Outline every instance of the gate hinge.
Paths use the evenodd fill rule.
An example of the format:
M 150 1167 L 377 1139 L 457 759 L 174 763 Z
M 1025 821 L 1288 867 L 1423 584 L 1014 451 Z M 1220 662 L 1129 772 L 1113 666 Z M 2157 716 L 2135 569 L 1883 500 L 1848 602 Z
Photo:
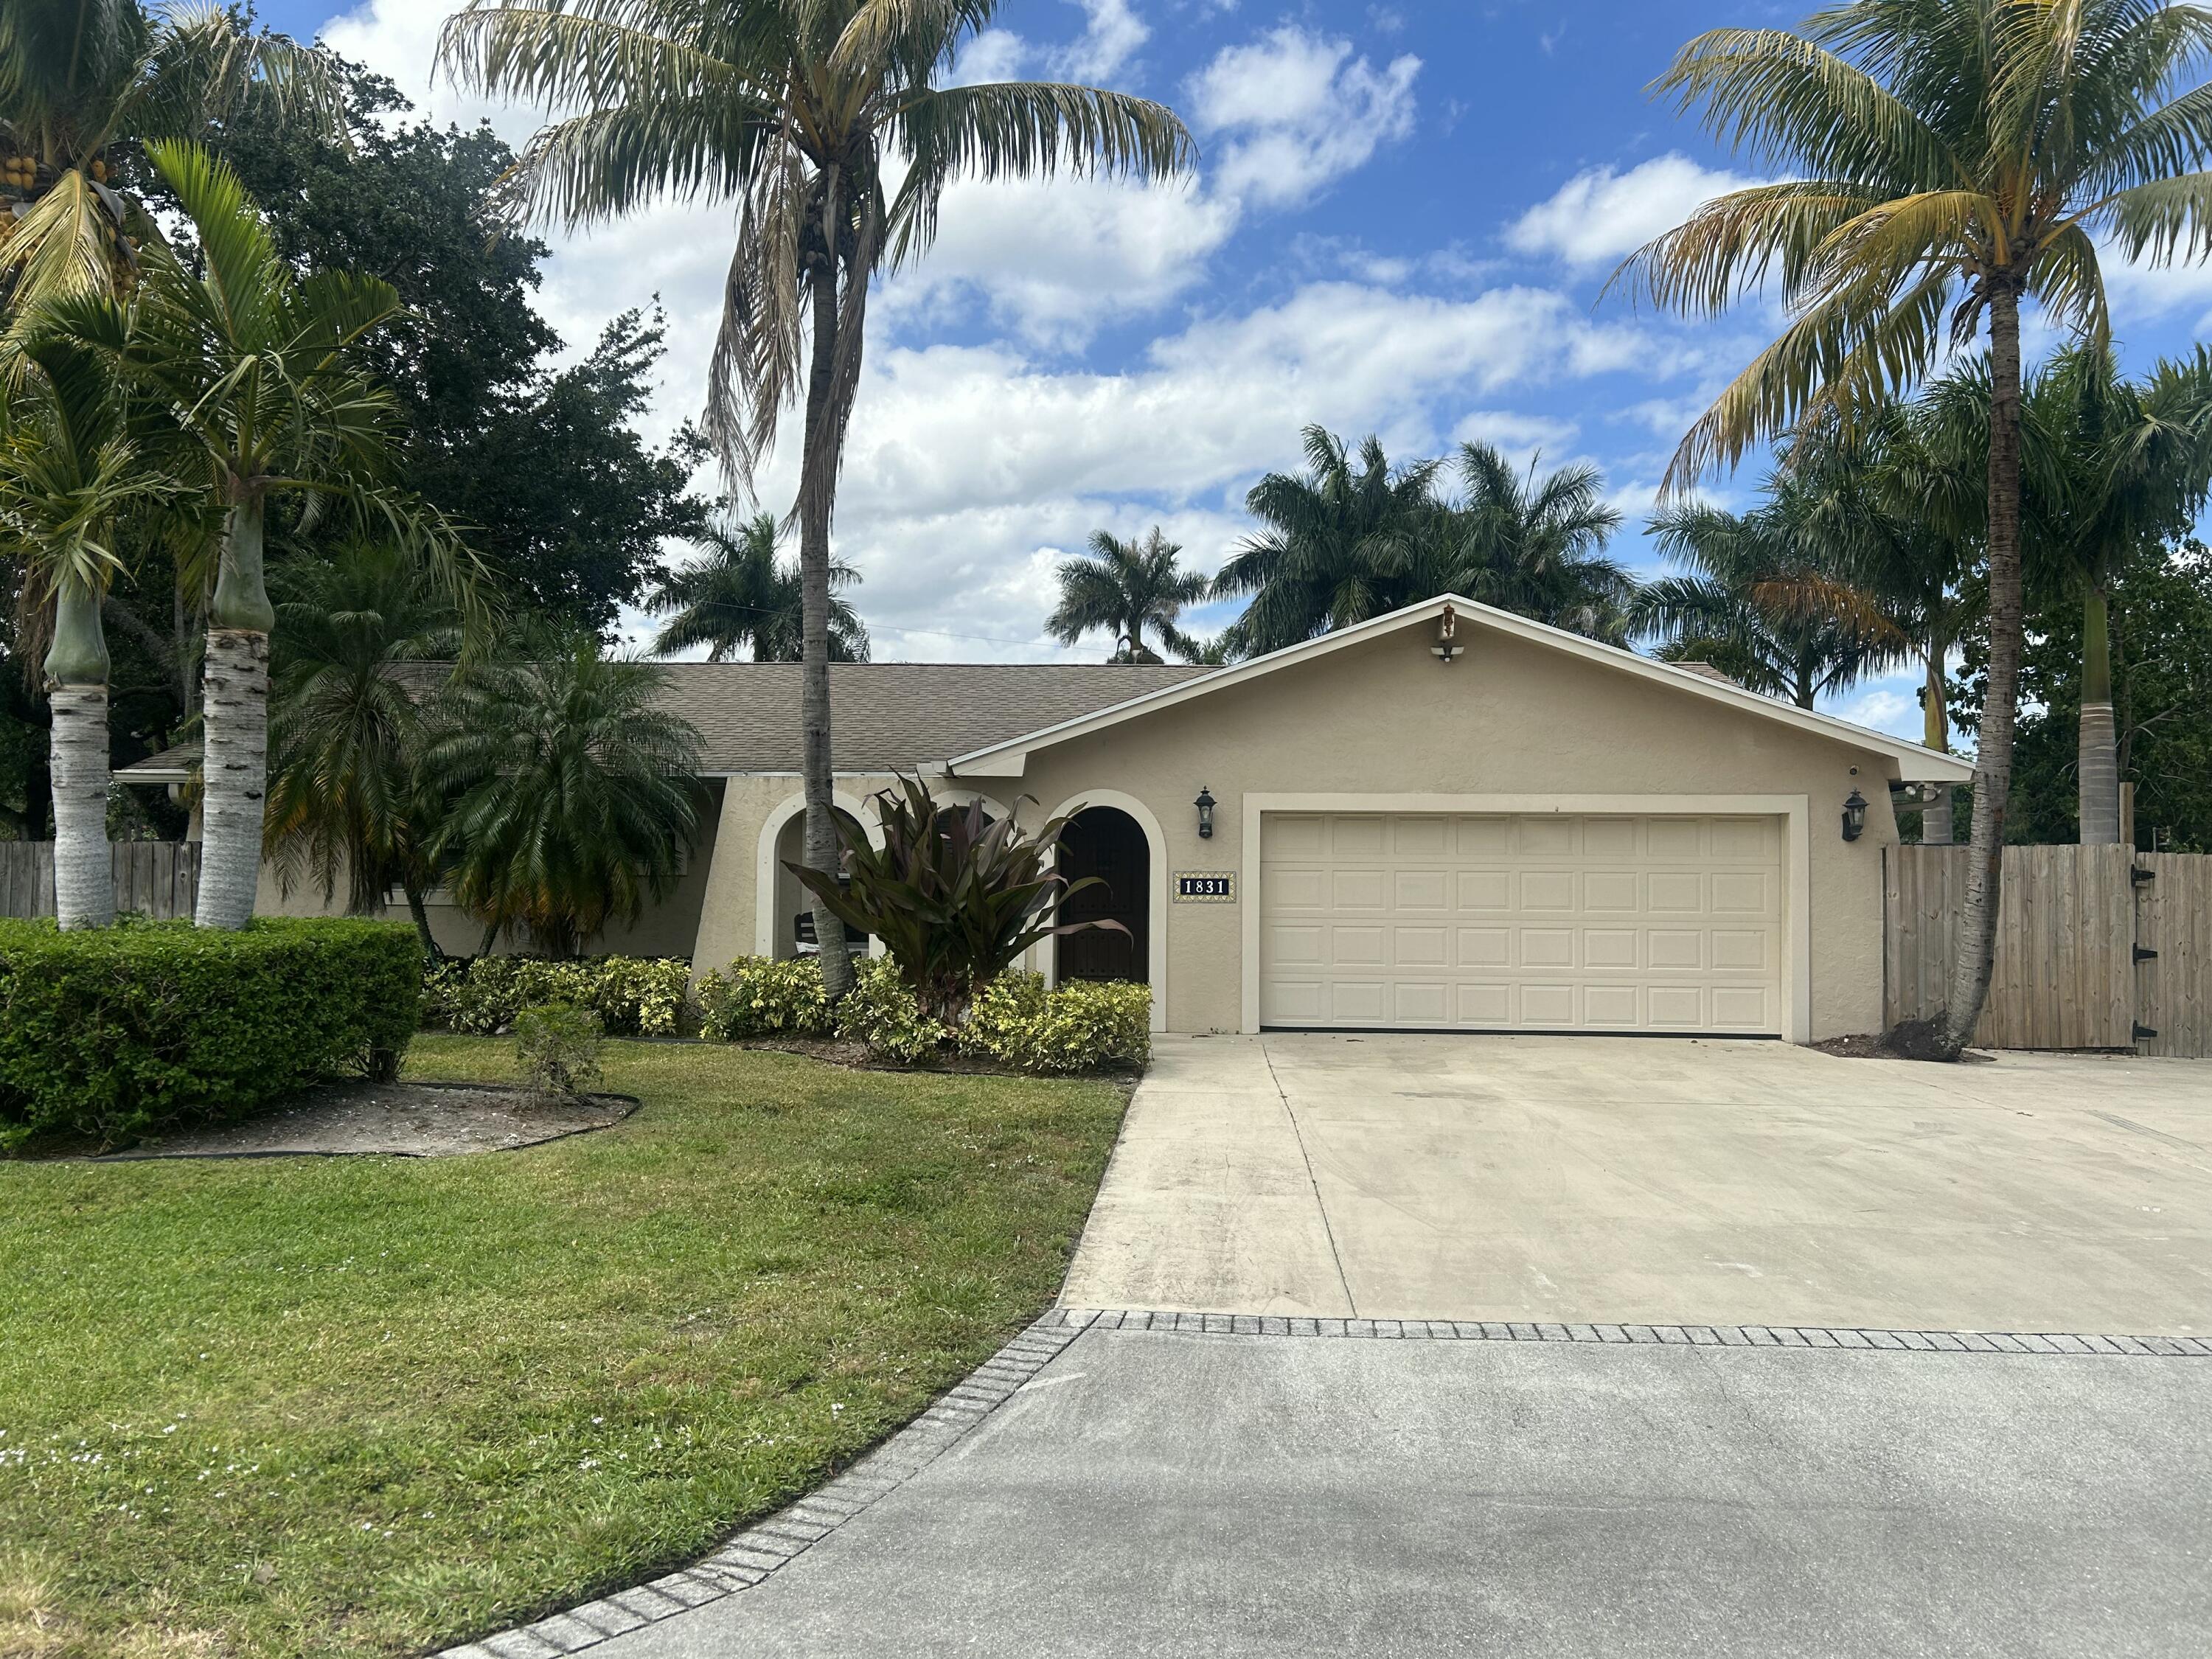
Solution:
M 2160 1035 L 2158 1030 L 2138 1023 L 2133 1025 L 2133 1037 L 2138 1041 L 2156 1039 Z
M 2130 876 L 2133 885 L 2140 886 L 2152 883 L 2158 878 L 2155 870 L 2141 866 L 2131 866 Z
M 2160 952 L 2154 948 L 2143 947 L 2138 945 L 2133 947 L 2133 962 L 2139 963 L 2157 959 Z

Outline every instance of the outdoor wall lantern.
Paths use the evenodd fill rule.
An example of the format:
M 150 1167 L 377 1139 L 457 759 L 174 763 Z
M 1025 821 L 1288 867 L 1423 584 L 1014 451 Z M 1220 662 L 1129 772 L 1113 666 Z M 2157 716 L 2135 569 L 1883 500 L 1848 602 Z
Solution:
M 1456 618 L 1454 608 L 1448 605 L 1443 607 L 1439 620 L 1437 643 L 1430 648 L 1447 668 L 1466 648 L 1455 641 Z
M 1847 842 L 1856 842 L 1864 831 L 1869 803 L 1857 789 L 1854 788 L 1844 804 L 1842 814 L 1842 838 Z
M 1217 802 L 1204 785 L 1194 802 L 1197 814 L 1198 833 L 1201 839 L 1212 839 L 1214 831 L 1213 813 Z

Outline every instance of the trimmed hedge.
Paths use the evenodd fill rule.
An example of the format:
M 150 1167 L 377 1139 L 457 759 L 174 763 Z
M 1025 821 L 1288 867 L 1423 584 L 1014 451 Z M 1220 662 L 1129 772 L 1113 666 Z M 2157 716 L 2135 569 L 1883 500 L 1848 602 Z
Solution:
M 361 920 L 261 918 L 238 933 L 198 929 L 188 922 L 125 922 L 111 928 L 61 932 L 50 921 L 0 921 L 0 1148 L 46 1131 L 84 1134 L 109 1147 L 155 1131 L 238 1118 L 335 1073 L 392 1077 L 420 1020 L 422 956 L 411 927 Z
M 1048 990 L 1041 975 L 1015 971 L 1000 976 L 976 997 L 959 1041 L 963 1052 L 985 1054 L 1024 1072 L 1058 1073 L 1093 1070 L 1107 1065 L 1141 1065 L 1150 1058 L 1152 999 L 1149 987 L 1128 982 L 1074 981 Z
M 1003 975 L 975 996 L 967 1023 L 952 1035 L 927 1013 L 890 958 L 857 960 L 855 989 L 834 1012 L 829 1006 L 815 960 L 743 957 L 702 980 L 698 991 L 704 1036 L 724 1042 L 781 1036 L 843 1038 L 864 1043 L 877 1057 L 899 1064 L 915 1064 L 941 1049 L 951 1035 L 960 1050 L 1027 1072 L 1064 1073 L 1144 1063 L 1150 1059 L 1150 988 L 1139 984 L 1073 982 L 1048 991 L 1040 975 L 1017 971 Z
M 490 1035 L 510 1030 L 524 1009 L 543 1004 L 571 1003 L 595 1012 L 605 1034 L 618 1036 L 664 1036 L 678 1035 L 684 1028 L 690 1000 L 690 963 L 679 958 L 606 957 L 560 960 L 519 956 L 488 956 L 435 963 L 424 976 L 424 1024 L 469 1035 Z

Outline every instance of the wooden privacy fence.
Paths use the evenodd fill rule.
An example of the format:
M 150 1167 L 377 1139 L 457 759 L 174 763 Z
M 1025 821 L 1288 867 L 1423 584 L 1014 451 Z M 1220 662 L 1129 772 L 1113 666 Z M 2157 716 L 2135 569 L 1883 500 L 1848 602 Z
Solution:
M 191 916 L 196 899 L 201 846 L 196 842 L 129 842 L 111 844 L 118 912 L 136 912 L 157 919 Z M 53 843 L 46 842 L 0 842 L 0 915 L 25 918 L 53 916 L 56 908 L 53 872 Z
M 1991 990 L 1975 1036 L 1978 1047 L 2130 1049 L 2147 1055 L 2212 1056 L 2212 855 L 2138 854 L 2126 847 L 2038 846 L 2006 848 Z M 1931 1017 L 1947 1004 L 1971 854 L 1965 847 L 1901 846 L 1886 854 L 1885 1024 Z

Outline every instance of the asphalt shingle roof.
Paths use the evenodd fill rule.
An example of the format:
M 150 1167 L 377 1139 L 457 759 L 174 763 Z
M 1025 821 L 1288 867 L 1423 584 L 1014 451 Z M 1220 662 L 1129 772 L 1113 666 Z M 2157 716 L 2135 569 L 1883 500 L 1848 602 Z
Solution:
M 831 665 L 833 766 L 840 772 L 879 772 L 925 766 L 1109 708 L 1211 672 L 1202 665 L 1132 664 L 876 664 Z M 793 663 L 666 664 L 665 706 L 690 720 L 701 732 L 701 770 L 706 773 L 797 773 L 801 763 L 800 666 Z M 176 747 L 118 772 L 118 777 L 190 769 L 198 763 L 197 744 Z

